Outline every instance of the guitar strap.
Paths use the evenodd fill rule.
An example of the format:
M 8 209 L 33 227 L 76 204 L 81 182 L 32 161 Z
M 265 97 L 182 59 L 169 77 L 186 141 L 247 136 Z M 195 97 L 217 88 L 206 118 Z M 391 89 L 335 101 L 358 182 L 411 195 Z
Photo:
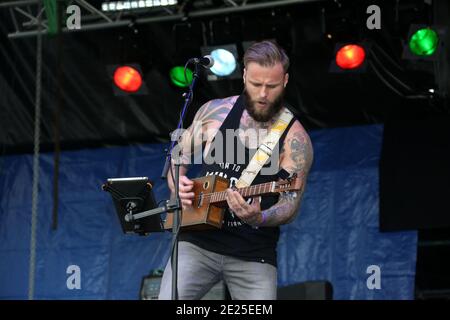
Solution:
M 267 161 L 271 157 L 273 150 L 277 144 L 280 138 L 283 134 L 285 130 L 288 126 L 294 115 L 285 107 L 282 112 L 279 114 L 278 118 L 272 126 L 267 136 L 263 140 L 258 149 L 252 158 L 247 167 L 243 171 L 239 179 L 236 184 L 236 188 L 241 188 L 250 186 L 253 181 Z

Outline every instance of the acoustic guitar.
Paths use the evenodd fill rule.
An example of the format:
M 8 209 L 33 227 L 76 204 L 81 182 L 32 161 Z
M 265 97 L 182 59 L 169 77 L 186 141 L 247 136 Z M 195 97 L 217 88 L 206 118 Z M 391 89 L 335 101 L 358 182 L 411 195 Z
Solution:
M 224 211 L 227 206 L 226 197 L 226 190 L 230 184 L 228 179 L 215 175 L 210 175 L 204 177 L 193 179 L 193 191 L 195 195 L 192 201 L 192 205 L 182 211 L 181 228 L 185 230 L 204 230 L 222 227 Z M 242 188 L 236 189 L 243 198 L 247 198 L 289 191 L 299 191 L 301 187 L 301 180 L 296 175 L 289 179 L 269 182 Z M 164 226 L 165 229 L 172 229 L 173 223 L 173 213 L 168 213 Z

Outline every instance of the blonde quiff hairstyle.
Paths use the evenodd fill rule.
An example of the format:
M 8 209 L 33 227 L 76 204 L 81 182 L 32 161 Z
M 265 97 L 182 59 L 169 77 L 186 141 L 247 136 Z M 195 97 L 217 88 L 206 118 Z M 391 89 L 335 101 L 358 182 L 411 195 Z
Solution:
M 246 51 L 243 58 L 245 69 L 250 62 L 254 62 L 262 66 L 267 67 L 271 67 L 279 62 L 282 64 L 284 72 L 287 73 L 289 66 L 289 59 L 284 50 L 280 46 L 275 43 L 271 41 L 265 40 L 266 41 L 257 42 L 251 45 Z

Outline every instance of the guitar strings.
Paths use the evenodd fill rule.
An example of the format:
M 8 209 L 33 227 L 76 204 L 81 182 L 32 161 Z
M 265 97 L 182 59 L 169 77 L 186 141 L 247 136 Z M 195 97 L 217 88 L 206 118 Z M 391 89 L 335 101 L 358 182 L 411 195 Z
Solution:
M 216 194 L 221 197 L 221 196 L 223 196 L 221 195 L 226 193 L 226 191 L 222 191 L 218 192 L 206 193 L 202 195 L 202 198 L 207 198 L 211 197 L 215 194 Z M 194 199 L 198 199 L 201 197 L 194 197 Z M 239 192 L 241 194 L 245 192 Z M 243 190 L 241 189 L 240 189 L 238 190 Z
M 267 182 L 269 183 L 264 183 L 259 185 L 246 187 L 245 188 L 237 189 L 237 190 L 240 194 L 244 193 L 243 191 L 248 189 L 251 190 L 252 188 L 256 190 L 258 186 L 258 188 L 263 189 L 267 187 L 265 186 L 269 186 L 273 183 L 271 182 Z M 206 193 L 204 194 L 202 196 L 203 199 L 212 197 L 215 193 L 216 195 L 217 193 L 218 197 L 221 197 L 223 193 L 224 195 L 226 191 L 221 191 L 219 192 Z M 193 200 L 197 200 L 201 198 L 197 196 L 193 198 Z M 219 194 L 221 194 L 220 196 L 219 196 Z M 225 200 L 226 199 L 222 200 L 225 201 Z

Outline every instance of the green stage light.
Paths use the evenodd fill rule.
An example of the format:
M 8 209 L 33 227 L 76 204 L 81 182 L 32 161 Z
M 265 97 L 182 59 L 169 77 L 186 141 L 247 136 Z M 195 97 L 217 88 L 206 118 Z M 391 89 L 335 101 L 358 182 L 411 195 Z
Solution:
M 193 77 L 193 73 L 188 67 L 186 70 L 186 78 L 184 72 L 184 67 L 182 66 L 175 66 L 177 67 L 173 67 L 170 71 L 170 77 L 173 84 L 179 87 L 187 87 L 192 83 Z
M 416 55 L 423 56 L 430 56 L 436 51 L 439 39 L 437 33 L 433 30 L 429 28 L 422 28 L 415 32 L 411 37 L 409 43 L 409 47 L 412 53 Z

